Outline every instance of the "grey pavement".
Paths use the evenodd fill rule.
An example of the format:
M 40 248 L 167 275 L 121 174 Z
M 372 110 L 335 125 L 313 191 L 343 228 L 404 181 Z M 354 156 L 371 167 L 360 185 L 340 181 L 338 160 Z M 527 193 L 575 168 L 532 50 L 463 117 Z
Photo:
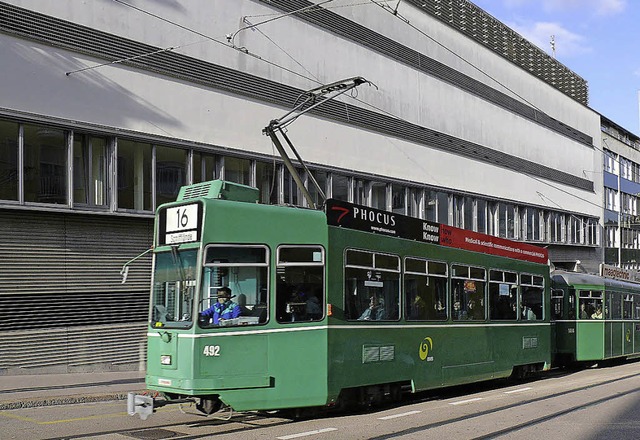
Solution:
M 117 400 L 125 400 L 128 392 L 135 392 L 139 393 L 145 390 L 144 371 L 120 371 L 112 372 L 49 374 L 0 376 L 0 410 L 64 404 Z

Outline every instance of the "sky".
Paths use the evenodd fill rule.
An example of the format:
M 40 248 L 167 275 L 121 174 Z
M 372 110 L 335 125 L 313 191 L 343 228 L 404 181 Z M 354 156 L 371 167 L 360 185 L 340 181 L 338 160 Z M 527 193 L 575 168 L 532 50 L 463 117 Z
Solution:
M 636 135 L 640 134 L 639 96 L 640 88 L 640 0 L 469 0 L 546 52 L 553 56 L 550 41 L 553 34 L 555 42 L 555 58 L 588 82 L 589 96 L 589 107 Z

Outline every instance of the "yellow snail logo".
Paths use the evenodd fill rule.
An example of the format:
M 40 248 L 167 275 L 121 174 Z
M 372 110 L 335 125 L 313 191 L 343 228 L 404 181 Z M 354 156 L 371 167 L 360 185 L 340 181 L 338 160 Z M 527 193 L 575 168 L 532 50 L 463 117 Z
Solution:
M 421 342 L 419 350 L 419 356 L 422 361 L 427 360 L 431 360 L 434 358 L 430 357 L 429 358 L 429 353 L 433 348 L 433 343 L 431 337 L 427 337 Z
M 628 329 L 626 332 L 626 342 L 630 343 L 631 341 L 631 331 Z

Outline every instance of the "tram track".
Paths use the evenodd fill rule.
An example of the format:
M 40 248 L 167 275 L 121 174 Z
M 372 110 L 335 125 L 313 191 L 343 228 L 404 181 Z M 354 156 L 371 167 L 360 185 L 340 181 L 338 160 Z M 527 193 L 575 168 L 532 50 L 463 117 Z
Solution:
M 157 439 L 196 440 L 218 435 L 237 435 L 241 433 L 258 432 L 262 429 L 277 428 L 296 424 L 297 420 L 261 412 L 237 413 L 229 420 L 193 413 L 194 420 L 159 424 L 149 427 L 104 430 L 78 435 L 69 435 L 47 438 L 51 440 L 100 438 L 110 435 L 119 435 L 123 439 Z M 414 423 L 410 428 L 367 438 L 378 439 L 387 439 L 425 435 L 429 431 L 455 430 L 458 424 L 465 423 L 542 402 L 546 402 L 602 387 L 607 387 L 627 381 L 640 378 L 640 373 L 631 373 L 605 380 L 601 380 L 596 376 L 588 380 L 595 381 L 578 387 L 531 398 L 527 398 L 518 393 L 523 400 L 476 412 L 470 412 L 454 417 L 422 424 L 417 427 Z M 477 393 L 469 394 L 469 386 L 450 388 L 448 393 L 438 389 L 438 395 L 427 397 L 417 395 L 398 404 L 351 412 L 337 413 L 337 420 L 344 416 L 366 417 L 370 415 L 378 417 L 380 411 L 399 409 L 407 406 L 437 404 L 441 408 L 445 405 L 452 405 L 452 401 L 459 397 L 464 398 L 479 397 L 481 393 L 488 396 L 476 400 L 486 402 L 500 392 L 508 394 L 507 387 L 479 384 Z M 640 392 L 640 387 L 635 386 L 623 392 L 613 392 L 609 395 L 592 400 L 588 400 L 578 405 L 562 408 L 556 404 L 557 409 L 553 413 L 539 415 L 526 420 L 512 418 L 521 422 L 508 426 L 497 426 L 490 432 L 485 432 L 475 437 L 464 437 L 477 440 L 493 438 L 511 434 L 575 412 L 593 407 L 612 399 L 622 398 Z M 562 379 L 563 373 L 551 373 L 551 377 L 532 381 L 519 382 L 519 384 L 527 386 L 536 382 L 545 383 L 547 379 Z M 332 420 L 332 414 L 328 413 L 323 417 L 317 417 L 315 427 L 322 428 L 324 424 L 323 419 Z M 349 434 L 340 428 L 343 435 L 349 436 Z M 368 422 L 364 418 L 361 423 Z M 424 411 L 414 411 L 417 414 Z
M 586 391 L 603 386 L 608 386 L 622 381 L 640 377 L 640 373 L 634 373 L 617 378 L 587 385 L 581 387 L 566 391 L 559 392 L 506 405 L 449 419 L 414 427 L 391 434 L 387 434 L 373 437 L 369 440 L 381 440 L 390 439 L 434 429 L 491 415 L 532 404 L 546 401 Z M 479 436 L 473 438 L 473 440 L 480 440 L 496 438 L 497 436 L 504 435 L 521 430 L 527 427 L 534 426 L 567 414 L 603 403 L 614 398 L 624 397 L 634 393 L 640 392 L 640 388 L 635 388 L 623 393 L 620 393 L 573 407 L 546 416 L 533 419 L 526 422 Z

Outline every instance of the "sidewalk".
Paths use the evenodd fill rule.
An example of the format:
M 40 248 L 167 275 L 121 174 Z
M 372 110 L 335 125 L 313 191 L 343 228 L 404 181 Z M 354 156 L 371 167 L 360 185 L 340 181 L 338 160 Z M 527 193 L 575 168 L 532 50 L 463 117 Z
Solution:
M 0 410 L 4 410 L 42 406 L 127 399 L 127 392 L 139 393 L 145 389 L 144 377 L 145 373 L 141 371 L 123 371 L 122 372 L 84 373 L 26 375 L 0 376 Z

